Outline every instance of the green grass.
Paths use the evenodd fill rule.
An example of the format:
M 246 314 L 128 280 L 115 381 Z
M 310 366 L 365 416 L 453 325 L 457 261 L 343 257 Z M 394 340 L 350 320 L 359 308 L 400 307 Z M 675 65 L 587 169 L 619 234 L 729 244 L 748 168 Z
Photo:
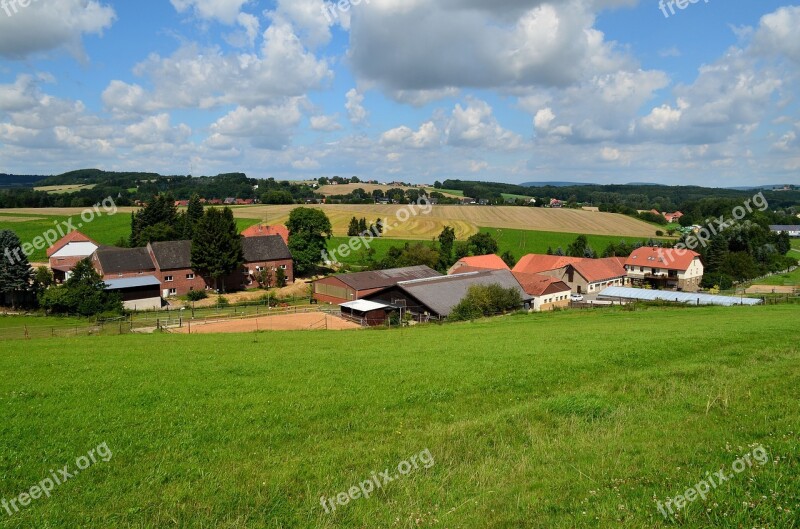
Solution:
M 214 336 L 162 335 L 6 341 L 0 353 L 6 375 L 0 381 L 0 497 L 11 499 L 65 465 L 104 442 L 114 454 L 109 462 L 99 462 L 11 517 L 0 511 L 0 528 L 103 528 L 212 527 L 239 528 L 484 528 L 709 527 L 797 527 L 800 504 L 800 400 L 796 399 L 800 376 L 798 307 L 787 306 L 579 312 L 518 316 L 463 324 L 385 331 L 274 333 Z M 771 461 L 744 471 L 681 511 L 679 521 L 665 523 L 653 500 L 677 496 L 711 473 L 727 468 L 758 443 L 766 449 Z M 369 499 L 359 499 L 327 515 L 320 505 L 320 496 L 332 497 L 428 448 L 436 464 L 391 482 Z
M 791 242 L 791 248 L 796 251 L 800 251 L 800 239 L 792 239 Z
M 328 251 L 336 250 L 334 257 L 337 261 L 344 264 L 353 265 L 359 265 L 364 262 L 365 255 L 363 248 L 356 252 L 352 252 L 346 257 L 340 254 L 338 248 L 343 244 L 348 245 L 350 241 L 351 237 L 332 237 L 328 242 Z M 384 258 L 390 248 L 394 246 L 401 247 L 408 243 L 413 244 L 426 241 L 384 238 L 378 238 L 370 242 L 370 247 L 376 251 L 374 258 L 376 260 L 380 260 Z
M 130 213 L 119 213 L 115 215 L 104 215 L 95 217 L 92 222 L 84 224 L 79 215 L 72 216 L 72 226 L 102 245 L 115 245 L 121 237 L 127 240 L 130 236 Z M 3 222 L 4 213 L 0 213 L 0 229 L 9 229 L 16 232 L 22 243 L 32 243 L 35 238 L 54 228 L 56 221 L 60 223 L 69 220 L 69 216 L 52 216 L 24 214 L 12 214 L 14 218 L 29 217 L 33 220 L 20 222 Z M 46 249 L 35 250 L 29 258 L 31 262 L 47 262 Z M 258 223 L 257 219 L 236 219 L 237 227 L 240 231 Z M 63 227 L 64 232 L 69 230 Z
M 431 188 L 427 188 L 428 193 L 429 192 L 438 192 L 462 197 L 465 195 L 464 194 L 463 190 L 441 189 Z
M 795 286 L 800 285 L 800 268 L 798 268 L 789 273 L 773 275 L 755 282 L 754 284 L 777 286 Z
M 481 228 L 481 232 L 489 233 L 498 241 L 500 254 L 508 250 L 518 259 L 527 254 L 532 253 L 544 254 L 549 247 L 555 251 L 559 246 L 566 252 L 568 246 L 581 234 L 522 230 L 490 228 Z M 646 241 L 646 238 L 636 237 L 593 235 L 587 235 L 589 243 L 599 257 L 610 242 L 617 244 L 623 240 L 629 243 Z

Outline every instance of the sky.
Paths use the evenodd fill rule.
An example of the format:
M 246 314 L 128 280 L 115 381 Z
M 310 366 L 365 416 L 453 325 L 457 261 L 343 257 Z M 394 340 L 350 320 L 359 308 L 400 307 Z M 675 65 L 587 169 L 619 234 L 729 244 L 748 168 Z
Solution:
M 0 0 L 0 173 L 55 174 L 81 168 L 201 175 L 243 171 L 253 178 L 305 179 L 336 175 L 389 182 L 431 183 L 451 178 L 515 183 L 556 181 L 620 184 L 636 182 L 727 187 L 800 182 L 800 36 L 800 6 L 773 0 L 439 0 L 343 0 L 335 5 L 317 0 L 126 0 Z

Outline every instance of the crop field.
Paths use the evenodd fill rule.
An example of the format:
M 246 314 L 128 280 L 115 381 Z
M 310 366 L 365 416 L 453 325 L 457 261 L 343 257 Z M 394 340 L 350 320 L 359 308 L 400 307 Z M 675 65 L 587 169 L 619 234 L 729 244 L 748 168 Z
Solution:
M 359 184 L 349 184 L 327 185 L 320 187 L 315 191 L 325 196 L 346 195 L 351 193 L 357 189 L 361 189 L 370 194 L 376 190 L 380 190 L 384 192 L 394 189 L 400 189 L 404 190 L 413 189 L 422 189 L 404 186 L 393 186 L 385 185 L 357 183 Z M 458 197 L 463 196 L 463 192 L 448 190 L 438 190 L 431 188 L 424 188 L 429 192 L 436 191 L 440 192 L 446 196 L 453 197 Z
M 65 185 L 43 186 L 35 187 L 34 190 L 46 192 L 52 194 L 67 194 L 75 192 L 86 189 L 86 190 L 93 189 L 97 184 L 74 184 L 72 185 Z
M 6 341 L 0 354 L 6 376 L 0 380 L 0 473 L 0 497 L 17 502 L 0 511 L 0 527 L 154 528 L 159 527 L 293 528 L 594 528 L 598 527 L 797 528 L 800 508 L 800 368 L 800 331 L 796 304 L 764 307 L 646 309 L 523 315 L 461 324 L 381 331 L 254 333 L 235 335 L 134 335 Z M 672 520 L 664 519 L 655 500 L 667 502 L 721 470 L 728 480 L 674 508 Z M 72 477 L 37 499 L 19 497 L 66 465 Z M 381 487 L 367 486 L 374 475 Z M 87 466 L 90 449 L 96 462 Z
M 130 213 L 134 208 L 119 208 L 117 214 L 95 216 L 91 222 L 83 224 L 80 215 L 84 208 L 51 208 L 37 210 L 0 210 L 0 229 L 8 229 L 14 231 L 23 243 L 32 243 L 33 239 L 40 236 L 71 218 L 74 227 L 97 242 L 104 245 L 115 245 L 120 238 L 128 239 L 130 235 Z M 42 248 L 35 251 L 28 259 L 32 262 L 47 262 L 46 249 Z M 259 222 L 254 219 L 237 219 L 237 227 L 242 230 Z M 28 211 L 38 212 L 38 214 L 28 213 Z M 10 215 L 5 212 L 16 212 Z M 69 231 L 66 227 L 62 231 Z
M 416 206 L 418 214 L 405 222 L 398 222 L 398 211 L 409 206 L 391 205 L 319 205 L 314 207 L 322 209 L 331 220 L 336 237 L 346 235 L 349 222 L 352 217 L 367 218 L 368 222 L 373 222 L 378 218 L 387 218 L 390 225 L 396 225 L 385 235 L 389 238 L 429 240 L 439 235 L 444 226 L 449 225 L 455 229 L 457 238 L 462 240 L 478 232 L 480 227 L 486 226 L 524 230 L 638 237 L 655 237 L 656 227 L 624 215 L 577 210 L 516 207 L 470 206 L 432 206 L 429 214 L 422 213 L 421 208 Z M 281 206 L 259 206 L 234 208 L 234 214 L 239 218 L 265 219 L 270 223 L 285 223 L 294 205 Z

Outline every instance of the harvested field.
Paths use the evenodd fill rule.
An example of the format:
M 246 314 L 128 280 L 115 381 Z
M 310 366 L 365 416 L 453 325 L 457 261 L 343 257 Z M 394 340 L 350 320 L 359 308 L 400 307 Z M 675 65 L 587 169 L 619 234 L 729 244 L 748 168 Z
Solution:
M 17 223 L 21 223 L 25 222 L 45 220 L 43 217 L 21 216 L 8 216 L 0 214 L 0 222 Z
M 768 294 L 772 293 L 779 294 L 793 294 L 796 287 L 790 286 L 768 285 L 754 285 L 746 289 L 745 294 Z
M 404 190 L 413 189 L 424 189 L 404 186 L 394 186 L 374 184 L 364 184 L 360 183 L 356 184 L 326 185 L 317 189 L 317 192 L 325 196 L 344 195 L 350 194 L 357 189 L 362 189 L 370 194 L 375 190 L 380 190 L 385 192 L 391 189 L 400 189 Z M 463 194 L 459 195 L 442 190 L 438 190 L 431 188 L 423 188 L 430 192 L 436 191 L 442 193 L 445 197 L 460 198 Z
M 66 194 L 76 192 L 85 189 L 93 189 L 97 184 L 74 184 L 72 185 L 63 185 L 45 186 L 35 187 L 34 190 L 39 191 L 46 192 L 52 194 Z
M 241 319 L 208 323 L 194 323 L 175 330 L 172 332 L 184 334 L 203 334 L 236 333 L 264 331 L 328 330 L 346 330 L 359 329 L 360 326 L 336 316 L 320 312 L 312 313 L 290 314 Z
M 457 238 L 462 239 L 478 232 L 479 227 L 485 227 L 601 235 L 614 235 L 638 237 L 655 237 L 656 227 L 633 218 L 618 214 L 566 209 L 555 209 L 493 206 L 445 206 L 432 206 L 431 214 L 425 215 L 419 210 L 419 215 L 397 225 L 385 235 L 389 238 L 420 239 L 431 239 L 438 236 L 444 226 L 449 225 L 455 229 Z M 409 206 L 393 205 L 318 205 L 313 207 L 322 209 L 332 221 L 335 236 L 345 236 L 350 219 L 354 216 L 367 218 L 368 222 L 373 222 L 378 218 L 389 218 L 390 224 L 397 221 L 397 212 Z M 234 208 L 235 217 L 265 220 L 269 223 L 285 223 L 291 210 L 298 206 L 258 206 Z

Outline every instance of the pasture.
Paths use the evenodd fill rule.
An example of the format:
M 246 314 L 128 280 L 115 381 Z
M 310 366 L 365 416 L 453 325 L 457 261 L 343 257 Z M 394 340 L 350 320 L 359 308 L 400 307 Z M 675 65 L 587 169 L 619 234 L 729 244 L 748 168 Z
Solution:
M 763 307 L 649 309 L 521 315 L 469 323 L 387 331 L 304 332 L 190 336 L 169 334 L 7 341 L 0 354 L 7 376 L 0 381 L 1 498 L 14 499 L 66 464 L 74 470 L 77 458 L 105 442 L 112 454 L 16 512 L 0 510 L 0 527 L 143 528 L 147 527 L 306 528 L 447 528 L 746 527 L 796 528 L 800 506 L 800 403 L 795 394 L 800 381 L 800 332 L 796 305 Z M 732 477 L 665 521 L 655 502 L 678 496 L 719 469 Z M 385 470 L 397 477 L 372 493 L 326 512 L 321 498 L 334 498 Z M 733 475 L 736 460 L 761 446 L 769 459 Z M 400 476 L 395 469 L 425 450 L 434 463 Z

